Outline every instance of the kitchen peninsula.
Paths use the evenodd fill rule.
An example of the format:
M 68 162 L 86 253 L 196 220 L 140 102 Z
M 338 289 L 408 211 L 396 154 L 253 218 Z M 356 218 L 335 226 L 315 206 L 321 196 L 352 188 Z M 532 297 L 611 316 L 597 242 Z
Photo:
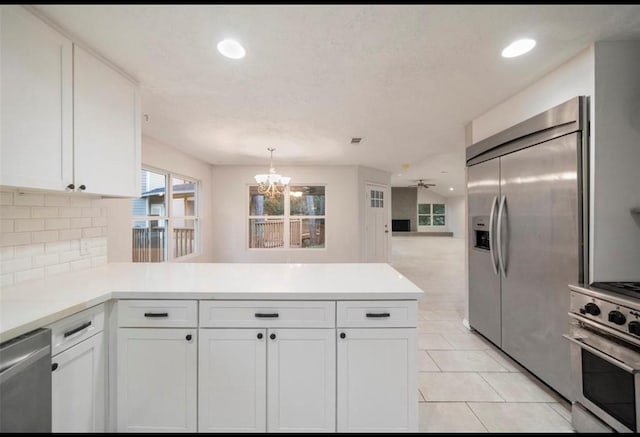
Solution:
M 423 291 L 387 264 L 146 264 L 112 263 L 105 266 L 3 288 L 0 294 L 0 341 L 5 341 L 38 328 L 49 327 L 52 333 L 53 430 L 226 432 L 231 431 L 417 431 L 417 386 L 416 349 L 417 301 Z M 58 361 L 58 357 L 83 347 L 99 337 L 84 370 L 82 358 Z M 66 399 L 78 405 L 75 415 L 56 399 Z M 69 378 L 81 378 L 92 377 L 75 384 Z M 87 411 L 84 418 L 77 417 L 77 409 Z

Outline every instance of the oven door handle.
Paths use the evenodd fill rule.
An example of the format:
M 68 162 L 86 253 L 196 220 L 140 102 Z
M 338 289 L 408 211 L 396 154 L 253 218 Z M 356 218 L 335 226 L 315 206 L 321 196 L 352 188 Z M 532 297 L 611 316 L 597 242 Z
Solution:
M 636 369 L 621 361 L 607 354 L 600 351 L 592 346 L 588 345 L 582 338 L 575 338 L 565 334 L 563 334 L 563 337 L 582 348 L 604 360 L 628 373 L 633 374 L 640 373 L 640 369 Z

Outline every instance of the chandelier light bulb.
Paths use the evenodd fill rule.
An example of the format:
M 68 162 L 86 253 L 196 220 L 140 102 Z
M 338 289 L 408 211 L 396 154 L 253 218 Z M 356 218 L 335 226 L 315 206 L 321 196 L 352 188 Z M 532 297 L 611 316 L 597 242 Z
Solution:
M 273 152 L 276 148 L 268 148 L 271 154 L 269 173 L 267 174 L 259 174 L 254 177 L 258 185 L 258 193 L 265 195 L 272 199 L 277 196 L 283 194 L 291 178 L 277 174 L 275 169 L 273 166 Z

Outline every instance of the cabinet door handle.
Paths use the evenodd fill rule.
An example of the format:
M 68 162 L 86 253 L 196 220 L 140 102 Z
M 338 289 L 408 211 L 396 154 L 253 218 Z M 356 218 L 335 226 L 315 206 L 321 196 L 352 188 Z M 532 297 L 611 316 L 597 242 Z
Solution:
M 73 184 L 68 184 L 66 188 L 70 190 L 74 190 L 75 189 L 75 185 Z
M 344 333 L 340 333 L 340 337 L 341 339 L 345 339 L 346 337 L 346 333 L 342 332 Z
M 271 334 L 270 335 L 270 339 L 274 340 L 276 339 L 276 335 L 277 334 L 273 333 Z
M 89 327 L 93 324 L 89 321 L 79 326 L 64 333 L 64 338 L 68 337 Z
M 53 363 L 51 368 L 53 372 L 54 371 L 58 368 L 58 365 L 59 367 L 58 363 Z
M 83 191 L 86 190 L 86 186 L 84 184 L 79 186 L 79 190 Z
M 384 313 L 366 313 L 366 317 L 369 318 L 385 318 L 390 317 L 390 313 L 386 312 L 382 312 Z
M 255 313 L 255 317 L 258 318 L 278 318 L 280 314 L 276 313 Z
M 149 313 L 144 313 L 144 316 L 148 318 L 158 318 L 167 317 L 169 316 L 167 312 L 160 313 L 156 313 L 148 312 Z
M 189 335 L 185 335 L 187 336 L 185 337 L 187 341 L 191 341 L 192 340 L 192 336 L 191 334 L 187 334 Z
M 258 333 L 257 336 L 258 339 L 262 339 L 263 338 L 263 334 L 262 333 Z

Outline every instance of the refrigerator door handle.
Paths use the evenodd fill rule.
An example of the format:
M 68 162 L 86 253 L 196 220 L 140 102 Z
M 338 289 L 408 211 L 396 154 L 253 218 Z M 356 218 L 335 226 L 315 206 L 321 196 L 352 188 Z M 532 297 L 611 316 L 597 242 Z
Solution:
M 498 258 L 500 269 L 504 278 L 506 278 L 507 274 L 506 270 L 505 263 L 502 251 L 502 223 L 506 201 L 506 196 L 503 196 L 501 200 L 500 205 L 498 210 L 497 227 L 497 248 Z
M 490 214 L 489 231 L 489 245 L 491 261 L 492 267 L 495 275 L 499 275 L 498 266 L 498 261 L 494 252 L 494 246 L 495 248 L 494 239 L 494 219 L 498 196 L 494 196 L 493 200 Z

